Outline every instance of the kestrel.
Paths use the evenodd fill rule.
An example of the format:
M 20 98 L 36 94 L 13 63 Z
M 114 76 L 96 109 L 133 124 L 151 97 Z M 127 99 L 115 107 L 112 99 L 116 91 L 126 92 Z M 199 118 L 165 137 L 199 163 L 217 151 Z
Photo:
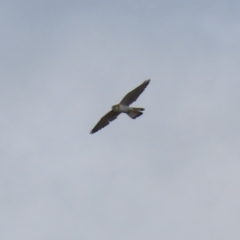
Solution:
M 139 96 L 143 92 L 150 82 L 150 78 L 146 80 L 140 85 L 130 92 L 126 94 L 119 104 L 115 105 L 112 106 L 112 110 L 102 117 L 96 125 L 91 131 L 90 133 L 92 134 L 98 131 L 106 126 L 112 121 L 116 119 L 120 113 L 126 113 L 130 118 L 134 119 L 142 115 L 143 114 L 144 108 L 140 108 L 130 107 L 129 105 L 136 101 Z

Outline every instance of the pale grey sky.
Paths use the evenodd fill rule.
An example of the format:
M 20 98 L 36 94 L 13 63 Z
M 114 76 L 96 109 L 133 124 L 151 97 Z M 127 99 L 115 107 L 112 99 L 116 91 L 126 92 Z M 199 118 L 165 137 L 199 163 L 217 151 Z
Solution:
M 240 46 L 240 1 L 179 1 L 173 0 L 151 1 L 39 1 L 15 0 L 0 2 L 0 52 L 0 109 L 1 113 L 0 124 L 0 240 L 7 240 L 96 240 L 149 240 L 153 239 L 176 240 L 238 240 L 240 235 L 240 171 L 240 80 Z M 107 127 L 93 135 L 88 133 L 102 116 L 128 92 L 148 78 L 152 80 L 147 89 L 133 105 L 146 108 L 145 113 L 134 121 L 124 114 Z

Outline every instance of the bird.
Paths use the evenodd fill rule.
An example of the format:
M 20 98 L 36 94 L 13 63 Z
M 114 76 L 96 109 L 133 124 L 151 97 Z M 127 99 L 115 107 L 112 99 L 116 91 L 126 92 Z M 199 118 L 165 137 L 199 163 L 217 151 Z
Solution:
M 105 127 L 111 122 L 117 118 L 121 113 L 126 113 L 130 118 L 135 119 L 143 114 L 144 108 L 142 108 L 130 107 L 129 105 L 136 101 L 148 85 L 150 83 L 150 79 L 147 79 L 140 85 L 125 95 L 123 99 L 119 102 L 121 103 L 112 106 L 112 110 L 105 114 L 94 127 L 89 134 L 93 134 Z

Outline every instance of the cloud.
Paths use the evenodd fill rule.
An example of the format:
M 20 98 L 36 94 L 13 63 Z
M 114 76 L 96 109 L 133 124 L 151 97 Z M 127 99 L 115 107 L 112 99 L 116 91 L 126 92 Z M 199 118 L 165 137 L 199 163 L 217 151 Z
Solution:
M 29 2 L 5 2 L 1 3 L 1 65 L 0 97 L 1 161 L 0 175 L 1 211 L 0 221 L 3 229 L 0 233 L 0 239 L 157 239 L 236 239 L 239 235 L 238 190 L 239 170 L 239 80 L 238 51 L 239 33 L 239 4 L 222 1 L 206 2 L 148 1 L 109 1 L 101 3 L 95 1 L 79 2 L 72 1 L 57 3 L 53 1 Z M 126 93 L 148 78 L 152 79 L 151 84 L 134 105 L 147 108 L 142 117 L 134 120 L 124 115 L 94 135 L 88 134 L 101 116 Z

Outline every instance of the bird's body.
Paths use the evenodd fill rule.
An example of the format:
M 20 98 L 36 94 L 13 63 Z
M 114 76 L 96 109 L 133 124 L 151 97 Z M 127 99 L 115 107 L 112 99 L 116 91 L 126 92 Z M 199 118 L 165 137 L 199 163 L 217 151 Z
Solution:
M 112 110 L 116 112 L 127 113 L 129 111 L 133 110 L 133 108 L 126 105 L 118 104 L 116 106 L 115 104 L 112 108 Z
M 130 92 L 123 98 L 119 104 L 115 105 L 112 106 L 112 110 L 102 117 L 95 127 L 91 130 L 91 134 L 95 133 L 96 132 L 102 128 L 108 125 L 111 121 L 115 120 L 120 113 L 126 113 L 130 118 L 134 119 L 142 115 L 144 110 L 144 108 L 140 108 L 130 107 L 129 105 L 135 101 L 136 101 L 139 96 L 144 90 L 146 88 L 150 81 L 150 79 L 146 80 L 139 86 Z

